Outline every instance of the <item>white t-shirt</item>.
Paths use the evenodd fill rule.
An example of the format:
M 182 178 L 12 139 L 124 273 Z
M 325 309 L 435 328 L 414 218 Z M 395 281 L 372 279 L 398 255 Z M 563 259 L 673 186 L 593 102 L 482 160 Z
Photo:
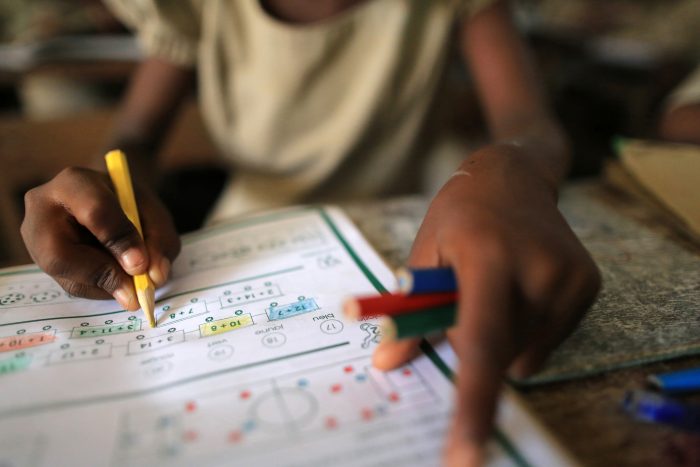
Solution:
M 257 0 L 201 0 L 197 1 L 107 0 L 117 14 L 136 30 L 147 53 L 179 64 L 198 67 L 201 111 L 211 136 L 232 167 L 233 176 L 215 210 L 214 220 L 254 210 L 317 200 L 332 201 L 392 194 L 416 187 L 416 161 L 429 150 L 434 138 L 428 129 L 429 112 L 437 97 L 457 23 L 494 0 L 366 0 L 328 19 L 310 24 L 289 24 L 272 17 Z

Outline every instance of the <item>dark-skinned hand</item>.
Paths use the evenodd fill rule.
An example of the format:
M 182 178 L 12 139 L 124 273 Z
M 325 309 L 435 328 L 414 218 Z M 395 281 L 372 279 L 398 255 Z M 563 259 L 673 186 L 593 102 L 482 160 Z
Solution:
M 135 190 L 144 236 L 142 240 L 133 224 L 127 219 L 120 206 L 108 174 L 81 168 L 67 168 L 47 183 L 31 190 L 25 196 L 25 217 L 20 231 L 30 254 L 39 267 L 54 278 L 66 292 L 74 296 L 97 299 L 114 297 L 126 310 L 135 310 L 139 308 L 134 288 L 132 275 L 148 273 L 156 286 L 162 285 L 169 276 L 171 263 L 180 251 L 180 241 L 169 213 L 154 194 L 135 185 Z
M 413 267 L 451 266 L 455 271 L 459 289 L 458 318 L 448 337 L 459 358 L 456 412 L 447 441 L 446 464 L 452 466 L 475 466 L 483 463 L 483 447 L 491 433 L 497 399 L 505 376 L 525 377 L 538 369 L 550 353 L 574 328 L 594 299 L 600 287 L 600 276 L 596 266 L 557 208 L 556 190 L 521 155 L 517 147 L 496 144 L 472 155 L 434 198 L 414 243 L 409 263 Z M 417 354 L 418 339 L 382 343 L 375 352 L 374 363 L 379 369 L 390 369 L 399 366 Z

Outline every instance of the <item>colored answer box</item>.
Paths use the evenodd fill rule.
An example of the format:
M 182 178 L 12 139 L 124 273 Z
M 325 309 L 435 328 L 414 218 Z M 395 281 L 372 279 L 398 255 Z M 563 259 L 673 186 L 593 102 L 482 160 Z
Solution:
M 127 333 L 137 331 L 141 329 L 141 319 L 135 319 L 124 322 L 100 326 L 88 326 L 74 327 L 72 331 L 71 338 L 79 338 L 90 337 L 105 336 L 115 334 Z
M 319 308 L 314 299 L 302 299 L 297 302 L 289 304 L 281 305 L 274 304 L 269 307 L 269 320 L 278 320 L 288 318 L 296 315 L 318 310 Z
M 251 314 L 242 314 L 240 315 L 218 320 L 214 320 L 200 325 L 200 335 L 203 337 L 216 335 L 249 326 L 254 324 Z
M 26 369 L 31 362 L 31 356 L 27 355 L 24 355 L 20 357 L 15 357 L 7 359 L 0 361 L 0 375 L 4 375 L 9 374 Z
M 0 353 L 3 352 L 13 351 L 27 348 L 54 342 L 56 335 L 53 333 L 43 333 L 33 333 L 0 338 Z

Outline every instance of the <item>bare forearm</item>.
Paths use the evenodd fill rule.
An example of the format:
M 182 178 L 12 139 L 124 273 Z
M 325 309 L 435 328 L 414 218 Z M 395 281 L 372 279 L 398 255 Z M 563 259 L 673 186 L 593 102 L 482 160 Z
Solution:
M 524 121 L 509 128 L 504 128 L 499 131 L 492 131 L 492 138 L 496 144 L 511 144 L 519 153 L 520 157 L 525 157 L 528 161 L 555 190 L 564 180 L 569 171 L 571 162 L 571 154 L 568 140 L 559 125 L 552 119 L 545 116 L 532 116 L 529 121 Z
M 496 143 L 510 143 L 519 157 L 524 157 L 550 185 L 556 188 L 566 175 L 570 164 L 570 154 L 564 133 L 556 122 L 549 108 L 546 97 L 536 73 L 529 53 L 514 25 L 505 2 L 499 2 L 480 12 L 466 23 L 461 34 L 461 49 L 465 60 L 471 68 L 492 139 Z
M 190 90 L 193 80 L 192 70 L 179 67 L 158 59 L 151 58 L 143 62 L 134 74 L 124 97 L 111 134 L 106 144 L 107 149 L 120 148 L 128 154 L 135 178 L 145 180 L 153 180 L 156 175 L 156 154 L 174 118 L 177 114 L 176 110 Z M 100 168 L 103 164 L 101 159 L 96 162 Z

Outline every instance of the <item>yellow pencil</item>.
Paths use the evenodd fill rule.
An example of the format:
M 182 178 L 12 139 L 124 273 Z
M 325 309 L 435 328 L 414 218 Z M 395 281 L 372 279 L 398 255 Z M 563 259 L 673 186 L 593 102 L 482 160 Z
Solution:
M 120 204 L 127 217 L 135 226 L 143 239 L 143 234 L 127 161 L 123 152 L 118 150 L 112 150 L 105 157 L 108 172 L 115 188 Z M 155 287 L 147 274 L 134 275 L 134 283 L 137 295 L 138 301 L 144 313 L 148 319 L 151 327 L 156 327 L 154 312 L 155 304 Z

